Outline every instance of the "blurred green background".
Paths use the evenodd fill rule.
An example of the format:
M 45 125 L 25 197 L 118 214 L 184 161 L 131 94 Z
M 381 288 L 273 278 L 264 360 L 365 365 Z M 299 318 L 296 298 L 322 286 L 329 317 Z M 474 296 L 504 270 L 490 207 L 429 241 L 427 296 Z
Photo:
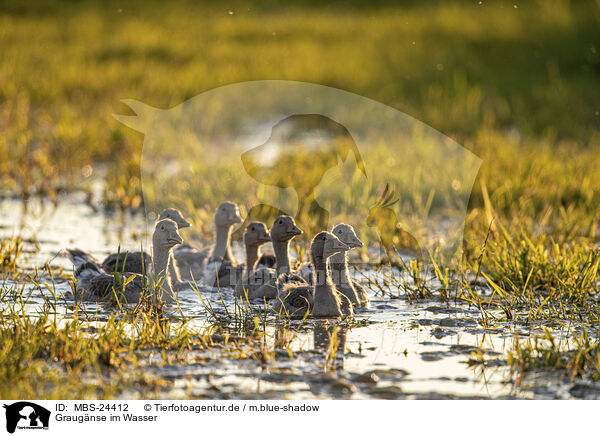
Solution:
M 600 182 L 600 1 L 532 1 L 328 2 L 327 7 L 316 1 L 204 2 L 102 1 L 6 1 L 0 2 L 0 187 L 3 195 L 40 193 L 54 198 L 60 191 L 87 186 L 96 175 L 107 179 L 103 200 L 109 206 L 138 209 L 141 203 L 139 165 L 143 136 L 112 119 L 112 113 L 132 113 L 118 100 L 131 97 L 160 108 L 168 108 L 211 88 L 246 80 L 277 79 L 307 81 L 339 88 L 388 104 L 436 128 L 485 160 L 471 199 L 471 220 L 486 228 L 494 214 L 533 231 L 539 224 L 568 239 L 575 235 L 596 238 Z

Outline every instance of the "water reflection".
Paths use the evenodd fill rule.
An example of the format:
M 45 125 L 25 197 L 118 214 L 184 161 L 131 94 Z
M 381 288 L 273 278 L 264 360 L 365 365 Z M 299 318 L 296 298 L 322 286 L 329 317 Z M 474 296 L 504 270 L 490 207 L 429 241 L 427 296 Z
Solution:
M 333 370 L 344 369 L 344 360 L 346 349 L 347 336 L 348 328 L 340 326 L 335 324 L 331 324 L 326 321 L 316 321 L 313 326 L 313 340 L 315 350 L 325 353 L 328 369 Z
M 71 270 L 72 264 L 60 255 L 66 247 L 76 247 L 100 257 L 115 251 L 116 247 L 140 249 L 140 240 L 145 231 L 145 221 L 142 216 L 129 213 L 108 213 L 98 212 L 85 202 L 85 194 L 81 193 L 65 197 L 59 202 L 33 197 L 26 199 L 5 199 L 0 202 L 0 238 L 11 238 L 18 235 L 25 242 L 34 245 L 25 248 L 29 255 L 21 259 L 21 265 L 30 268 L 42 265 L 52 260 L 52 264 Z

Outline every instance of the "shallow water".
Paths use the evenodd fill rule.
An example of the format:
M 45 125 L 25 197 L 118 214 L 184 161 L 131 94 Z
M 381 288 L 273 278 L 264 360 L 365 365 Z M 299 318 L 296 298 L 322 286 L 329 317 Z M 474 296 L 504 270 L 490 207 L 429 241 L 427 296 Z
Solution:
M 596 396 L 593 387 L 575 384 L 556 386 L 549 382 L 536 383 L 536 389 L 515 388 L 506 365 L 506 352 L 511 349 L 515 334 L 528 334 L 529 330 L 520 330 L 510 326 L 493 330 L 482 329 L 479 310 L 462 303 L 427 300 L 412 305 L 404 298 L 383 297 L 371 291 L 372 303 L 370 308 L 357 313 L 358 326 L 348 329 L 341 326 L 334 336 L 344 344 L 334 358 L 327 361 L 326 350 L 336 323 L 310 320 L 306 326 L 294 332 L 281 330 L 274 321 L 268 324 L 265 338 L 271 350 L 276 337 L 287 337 L 291 358 L 286 350 L 277 350 L 271 360 L 229 358 L 217 349 L 191 353 L 189 364 L 169 365 L 155 364 L 150 355 L 145 369 L 156 375 L 173 381 L 173 388 L 164 392 L 164 397 L 267 398 L 363 398 L 563 398 Z M 72 270 L 72 264 L 60 254 L 65 248 L 76 247 L 86 250 L 100 259 L 118 246 L 135 249 L 139 246 L 144 220 L 141 215 L 105 214 L 87 205 L 82 196 L 71 195 L 56 204 L 35 199 L 25 204 L 17 200 L 3 200 L 0 204 L 0 237 L 21 236 L 26 243 L 21 265 L 30 270 L 46 263 Z M 212 321 L 195 291 L 187 289 L 179 294 L 182 315 L 198 326 L 206 326 Z M 200 288 L 200 294 L 216 308 L 223 308 L 223 302 L 231 311 L 235 302 L 231 291 L 222 291 L 223 299 L 210 289 Z M 56 290 L 63 295 L 56 312 L 69 317 L 68 303 L 72 302 L 68 280 L 56 281 Z M 28 308 L 32 315 L 43 302 L 39 290 L 28 284 L 24 295 L 30 295 Z M 86 304 L 85 310 L 91 319 L 104 320 L 109 312 L 95 304 Z M 469 365 L 468 361 L 479 352 L 486 358 L 486 367 Z M 136 392 L 128 392 L 123 396 L 134 397 Z M 6 286 L 23 284 L 4 282 Z M 392 288 L 389 294 L 399 294 Z M 379 273 L 367 271 L 372 276 Z

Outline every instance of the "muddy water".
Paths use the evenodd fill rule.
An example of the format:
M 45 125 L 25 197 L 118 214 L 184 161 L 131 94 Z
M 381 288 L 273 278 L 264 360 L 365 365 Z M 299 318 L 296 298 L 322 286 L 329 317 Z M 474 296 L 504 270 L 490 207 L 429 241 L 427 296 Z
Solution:
M 357 314 L 359 325 L 352 328 L 336 327 L 334 322 L 309 321 L 308 325 L 293 331 L 277 327 L 274 318 L 269 322 L 264 340 L 268 349 L 275 350 L 269 359 L 229 358 L 220 351 L 206 350 L 190 357 L 190 364 L 164 365 L 153 362 L 151 355 L 145 368 L 157 376 L 173 380 L 173 388 L 164 393 L 165 397 L 266 398 L 364 398 L 569 398 L 570 390 L 546 390 L 536 393 L 515 388 L 505 364 L 506 352 L 511 349 L 515 330 L 486 330 L 479 324 L 480 314 L 476 308 L 454 302 L 428 301 L 412 304 L 402 298 L 393 299 L 371 292 L 372 307 Z M 16 200 L 4 200 L 0 205 L 0 237 L 19 235 L 26 241 L 22 265 L 29 269 L 46 263 L 72 270 L 71 263 L 60 254 L 66 247 L 79 247 L 100 258 L 119 247 L 138 248 L 144 221 L 141 215 L 106 214 L 90 207 L 81 196 L 74 195 L 63 199 L 57 205 L 46 201 L 33 200 L 26 204 Z M 197 326 L 206 326 L 212 321 L 195 291 L 187 289 L 179 294 L 181 310 Z M 200 288 L 200 294 L 216 308 L 233 310 L 234 300 L 231 291 L 223 291 L 223 300 L 208 288 Z M 55 287 L 65 297 L 57 312 L 68 314 L 67 305 L 71 300 L 68 281 L 58 280 Z M 94 304 L 87 304 L 86 312 L 101 321 L 108 313 Z M 42 301 L 37 289 L 30 287 L 30 304 L 32 314 Z M 332 339 L 342 344 L 335 356 L 327 353 Z M 479 354 L 488 362 L 485 367 L 468 363 Z M 286 349 L 274 347 L 275 339 L 285 338 Z M 134 398 L 135 392 L 126 394 Z

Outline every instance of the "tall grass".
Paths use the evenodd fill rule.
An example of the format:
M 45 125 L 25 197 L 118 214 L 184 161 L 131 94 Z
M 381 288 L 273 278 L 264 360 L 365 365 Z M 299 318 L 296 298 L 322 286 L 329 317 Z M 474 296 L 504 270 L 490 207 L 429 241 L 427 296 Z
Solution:
M 16 237 L 11 239 L 4 239 L 0 240 L 0 273 L 4 274 L 7 273 L 15 273 L 17 269 L 17 260 L 22 253 L 22 241 L 20 237 Z

